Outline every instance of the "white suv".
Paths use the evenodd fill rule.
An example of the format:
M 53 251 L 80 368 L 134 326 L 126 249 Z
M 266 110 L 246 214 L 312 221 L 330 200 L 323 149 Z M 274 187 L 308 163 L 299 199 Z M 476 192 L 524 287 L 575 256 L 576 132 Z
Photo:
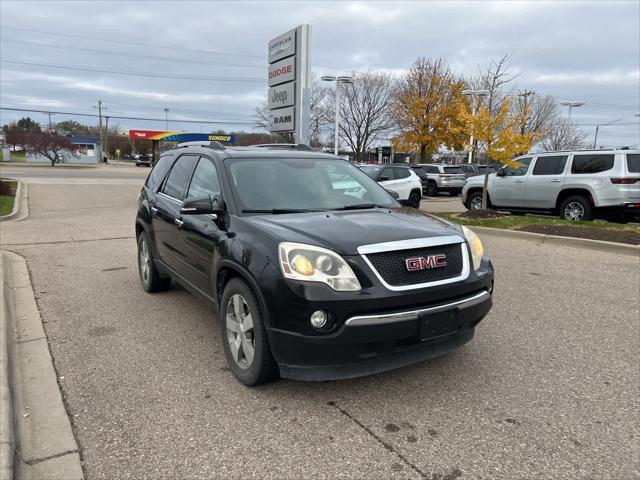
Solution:
M 611 218 L 629 219 L 640 216 L 640 150 L 594 150 L 593 151 L 553 152 L 526 155 L 515 159 L 521 165 L 516 168 L 503 167 L 496 173 L 490 175 L 488 181 L 488 199 L 491 207 L 516 213 L 545 211 L 555 213 L 565 220 L 591 220 L 595 214 Z M 467 209 L 481 209 L 484 175 L 469 178 L 463 189 L 462 200 Z
M 421 196 L 422 185 L 419 177 L 409 166 L 398 164 L 377 165 L 371 164 L 361 164 L 357 166 L 373 179 L 386 189 L 394 192 L 398 194 L 398 201 L 405 205 L 411 206 L 415 208 L 419 208 L 422 195 Z

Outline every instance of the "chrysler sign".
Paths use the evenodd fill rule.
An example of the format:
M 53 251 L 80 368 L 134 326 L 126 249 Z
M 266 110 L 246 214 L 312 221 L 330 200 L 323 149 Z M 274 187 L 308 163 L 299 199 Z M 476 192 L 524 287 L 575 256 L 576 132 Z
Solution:
M 281 59 L 295 54 L 296 47 L 295 38 L 296 31 L 292 30 L 275 38 L 269 42 L 268 49 L 268 61 L 270 64 Z

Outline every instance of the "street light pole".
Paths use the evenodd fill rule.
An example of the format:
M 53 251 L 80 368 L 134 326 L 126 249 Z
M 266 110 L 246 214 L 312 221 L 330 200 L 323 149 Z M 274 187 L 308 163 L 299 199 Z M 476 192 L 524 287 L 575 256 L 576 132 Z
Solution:
M 334 154 L 337 156 L 339 152 L 339 122 L 340 100 L 340 84 L 350 84 L 354 83 L 354 78 L 350 76 L 333 76 L 325 75 L 320 78 L 324 81 L 330 81 L 336 83 L 336 87 L 335 116 L 334 146 Z
M 168 116 L 169 108 L 164 108 L 165 116 L 165 131 L 168 131 Z
M 567 106 L 569 107 L 568 112 L 568 118 L 569 122 L 571 120 L 572 108 L 577 107 L 583 106 L 585 103 L 584 101 L 563 101 L 559 103 L 562 106 Z
M 466 89 L 461 92 L 465 96 L 470 96 L 472 104 L 472 114 L 475 118 L 477 112 L 478 104 L 477 97 L 483 97 L 489 95 L 490 92 L 487 90 L 480 90 Z M 469 144 L 468 163 L 471 164 L 473 159 L 473 145 L 474 141 L 473 128 L 471 131 Z

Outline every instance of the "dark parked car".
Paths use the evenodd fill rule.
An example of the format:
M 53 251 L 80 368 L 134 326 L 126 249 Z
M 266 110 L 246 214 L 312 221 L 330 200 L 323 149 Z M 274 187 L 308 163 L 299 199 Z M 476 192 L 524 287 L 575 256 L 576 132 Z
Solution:
M 151 154 L 147 154 L 145 155 L 137 155 L 135 165 L 138 166 L 145 166 L 149 167 L 152 166 L 153 158 Z
M 469 164 L 460 164 L 455 166 L 460 167 L 460 168 L 467 178 L 480 175 L 484 175 L 487 173 L 491 174 L 496 172 L 496 168 L 491 165 L 483 165 L 475 163 Z
M 254 385 L 281 377 L 309 380 L 324 380 L 352 377 L 396 368 L 445 353 L 472 340 L 476 326 L 492 307 L 493 269 L 478 237 L 472 231 L 414 209 L 401 207 L 382 187 L 349 162 L 330 155 L 307 151 L 228 147 L 213 143 L 207 146 L 186 144 L 163 154 L 149 175 L 139 197 L 136 230 L 139 272 L 142 286 L 149 293 L 169 288 L 172 278 L 206 301 L 218 314 L 221 340 L 231 372 L 245 385 Z

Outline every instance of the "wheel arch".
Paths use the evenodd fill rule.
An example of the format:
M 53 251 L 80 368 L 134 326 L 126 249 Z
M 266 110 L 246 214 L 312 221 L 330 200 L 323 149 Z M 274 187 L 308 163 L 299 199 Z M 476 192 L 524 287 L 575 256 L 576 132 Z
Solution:
M 241 265 L 231 260 L 225 259 L 220 262 L 215 278 L 215 296 L 219 313 L 222 309 L 221 300 L 224 289 L 228 282 L 233 278 L 239 278 L 249 285 L 256 297 L 266 326 L 270 327 L 270 321 L 267 306 L 258 284 L 252 274 Z
M 479 193 L 482 194 L 483 188 L 482 186 L 477 186 L 475 187 L 471 187 L 467 190 L 466 195 L 466 200 L 465 205 L 468 209 L 469 207 L 469 199 L 471 195 L 475 193 Z M 490 208 L 493 205 L 489 191 L 487 191 L 487 203 Z
M 561 205 L 563 201 L 572 196 L 582 196 L 586 198 L 592 206 L 595 206 L 593 194 L 589 189 L 585 188 L 567 188 L 560 191 L 557 197 L 555 204 L 555 211 L 558 212 Z

